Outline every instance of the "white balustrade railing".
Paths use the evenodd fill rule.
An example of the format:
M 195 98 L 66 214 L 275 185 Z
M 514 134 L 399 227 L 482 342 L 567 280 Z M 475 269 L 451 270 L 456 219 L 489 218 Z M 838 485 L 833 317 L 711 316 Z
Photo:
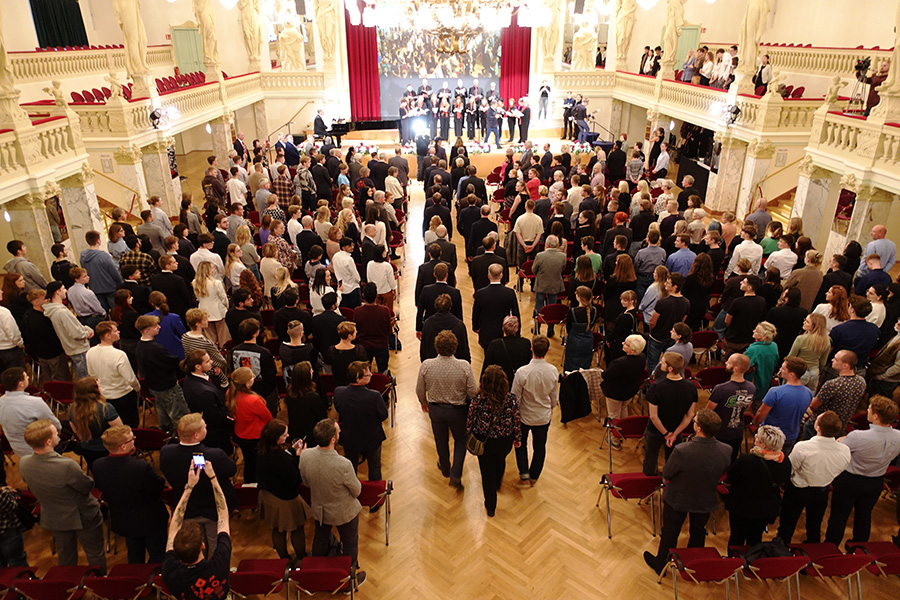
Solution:
M 659 101 L 661 111 L 665 110 L 665 106 L 677 107 L 679 110 L 701 115 L 713 115 L 717 117 L 721 112 L 720 108 L 726 100 L 727 91 L 675 81 L 664 80 L 662 84 L 661 95 Z
M 236 100 L 248 96 L 260 95 L 262 91 L 262 87 L 259 73 L 252 73 L 245 75 L 231 78 L 224 81 L 225 88 L 229 101 Z
M 76 150 L 73 139 L 71 127 L 68 119 L 64 117 L 55 117 L 48 120 L 35 126 L 40 144 L 41 154 L 44 159 L 51 159 L 63 156 L 71 156 Z
M 20 161 L 17 160 L 18 153 L 17 149 L 15 132 L 11 131 L 0 133 L 0 176 L 6 176 L 24 168 Z
M 562 72 L 554 74 L 554 81 L 557 88 L 569 90 L 577 90 L 582 93 L 595 91 L 606 90 L 610 91 L 616 85 L 616 73 L 609 71 L 597 71 L 593 72 Z
M 104 74 L 113 71 L 121 71 L 125 69 L 125 52 L 123 48 L 51 51 L 9 52 L 8 57 L 16 80 L 22 82 L 48 82 L 53 79 Z M 148 65 L 152 68 L 161 68 L 174 66 L 171 45 L 148 47 L 147 54 Z
M 760 53 L 768 54 L 773 68 L 786 72 L 799 73 L 811 75 L 832 77 L 836 74 L 846 78 L 854 76 L 854 67 L 860 59 L 872 58 L 874 68 L 882 60 L 890 58 L 891 54 L 890 50 L 855 48 L 831 48 L 771 45 L 762 44 L 760 48 Z
M 261 74 L 262 86 L 264 90 L 323 90 L 324 86 L 324 74 L 320 72 L 287 72 L 274 71 Z
M 160 96 L 160 106 L 165 109 L 174 108 L 182 117 L 192 115 L 213 108 L 222 109 L 222 100 L 217 81 L 212 81 L 200 86 L 187 88 Z

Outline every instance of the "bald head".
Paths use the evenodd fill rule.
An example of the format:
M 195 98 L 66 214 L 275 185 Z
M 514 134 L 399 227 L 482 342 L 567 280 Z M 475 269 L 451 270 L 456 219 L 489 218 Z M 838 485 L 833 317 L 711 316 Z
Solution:
M 301 218 L 301 223 L 304 229 L 312 230 L 314 225 L 314 218 L 310 215 L 306 215 Z
M 367 224 L 364 228 L 364 232 L 367 237 L 374 238 L 377 233 L 377 227 L 373 224 Z
M 876 240 L 885 238 L 887 231 L 886 226 L 878 224 L 880 225 L 874 225 L 871 231 L 871 235 L 872 239 Z
M 481 206 L 480 213 L 482 217 L 489 217 L 491 212 L 491 207 L 486 204 Z
M 445 225 L 440 225 L 436 228 L 435 232 L 438 238 L 446 238 L 448 233 L 447 229 Z
M 497 282 L 501 280 L 502 276 L 502 266 L 495 263 L 490 266 L 488 272 L 490 282 Z
M 737 353 L 731 355 L 726 362 L 726 367 L 734 374 L 744 375 L 750 368 L 751 363 L 749 357 L 743 354 Z

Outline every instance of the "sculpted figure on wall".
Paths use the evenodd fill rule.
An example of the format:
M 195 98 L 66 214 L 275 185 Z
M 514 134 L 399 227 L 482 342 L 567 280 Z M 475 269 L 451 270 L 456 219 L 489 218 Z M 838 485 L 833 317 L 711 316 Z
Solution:
M 557 49 L 559 44 L 560 30 L 559 28 L 561 4 L 556 0 L 544 0 L 543 5 L 549 12 L 551 19 L 549 23 L 539 29 L 539 32 L 544 64 L 551 65 L 555 61 L 557 54 Z
M 887 77 L 878 90 L 880 95 L 900 93 L 900 4 L 898 4 L 895 19 L 895 42 L 891 59 L 890 60 L 890 66 Z
M 675 64 L 679 39 L 685 24 L 684 9 L 685 0 L 668 0 L 666 27 L 663 42 L 663 57 L 659 64 L 663 65 L 670 66 Z
M 616 57 L 620 67 L 624 66 L 627 57 L 635 21 L 636 4 L 635 0 L 617 0 L 615 16 L 616 22 Z
M 589 71 L 595 69 L 598 35 L 597 29 L 593 26 L 583 25 L 574 36 L 572 50 L 572 71 Z
M 201 36 L 204 60 L 204 64 L 211 65 L 219 65 L 219 57 L 216 34 L 215 20 L 213 11 L 209 0 L 193 0 L 193 6 L 194 14 L 199 26 Z
M 741 24 L 738 40 L 739 64 L 737 71 L 753 75 L 756 69 L 756 62 L 759 46 L 762 36 L 767 28 L 769 15 L 771 11 L 770 0 L 749 0 L 745 14 Z
M 146 60 L 147 48 L 146 32 L 140 11 L 140 0 L 114 0 L 114 9 L 116 18 L 123 33 L 125 50 L 125 65 L 129 76 L 149 74 L 149 67 Z
M 339 5 L 338 0 L 317 0 L 315 6 L 315 18 L 323 53 L 323 59 L 326 64 L 333 61 L 335 53 L 335 39 L 337 36 L 337 22 L 339 10 Z
M 278 36 L 278 45 L 279 57 L 281 62 L 282 70 L 301 71 L 306 71 L 304 44 L 304 38 L 302 33 L 294 21 L 288 21 Z
M 241 23 L 245 46 L 251 63 L 255 63 L 260 59 L 261 31 L 259 0 L 239 0 L 238 6 L 240 11 Z
M 6 94 L 15 93 L 16 91 L 14 83 L 14 78 L 11 65 L 9 62 L 7 54 L 7 47 L 2 35 L 2 31 L 0 31 L 0 93 Z

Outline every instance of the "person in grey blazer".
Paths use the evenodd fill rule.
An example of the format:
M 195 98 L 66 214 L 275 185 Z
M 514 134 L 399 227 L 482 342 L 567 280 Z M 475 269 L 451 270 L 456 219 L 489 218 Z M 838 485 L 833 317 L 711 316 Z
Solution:
M 78 561 L 77 541 L 81 543 L 89 565 L 98 566 L 104 575 L 106 571 L 106 558 L 104 546 L 103 520 L 98 502 L 91 494 L 95 484 L 92 478 L 84 474 L 76 462 L 59 454 L 54 450 L 60 441 L 58 428 L 50 419 L 40 419 L 25 427 L 24 437 L 35 453 L 21 458 L 19 469 L 24 480 L 41 505 L 40 525 L 52 533 L 57 549 L 59 566 L 77 565 Z
M 345 555 L 351 556 L 354 565 L 358 567 L 358 528 L 361 505 L 357 498 L 362 488 L 354 467 L 350 461 L 337 453 L 335 449 L 340 433 L 340 426 L 333 420 L 327 418 L 317 422 L 312 433 L 318 447 L 305 449 L 300 453 L 299 466 L 302 479 L 310 488 L 310 502 L 315 522 L 315 530 L 312 548 L 313 556 L 325 556 L 328 552 L 332 527 L 336 527 Z M 357 587 L 367 579 L 365 571 L 357 570 Z
M 559 239 L 553 235 L 548 235 L 545 242 L 545 249 L 536 255 L 532 268 L 535 278 L 533 288 L 535 292 L 535 317 L 544 306 L 555 302 L 555 295 L 566 292 L 566 286 L 562 276 L 567 260 L 566 253 L 559 249 Z M 540 336 L 540 326 L 536 321 L 535 326 L 535 334 Z M 548 337 L 553 337 L 553 326 L 549 325 Z
M 690 535 L 688 547 L 703 547 L 705 542 L 706 526 L 710 513 L 718 507 L 717 484 L 731 464 L 731 447 L 715 438 L 722 424 L 721 418 L 712 410 L 702 409 L 696 413 L 693 425 L 695 436 L 690 442 L 678 444 L 664 466 L 662 474 L 667 483 L 663 493 L 663 520 L 658 551 L 655 556 L 650 552 L 644 552 L 644 560 L 658 575 L 665 568 L 669 551 L 677 546 L 678 538 L 685 519 L 690 515 Z

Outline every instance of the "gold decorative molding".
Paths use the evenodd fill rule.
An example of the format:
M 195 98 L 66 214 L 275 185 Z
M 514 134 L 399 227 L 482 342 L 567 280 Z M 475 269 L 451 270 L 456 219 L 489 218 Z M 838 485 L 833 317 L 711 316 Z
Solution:
M 117 148 L 113 154 L 114 158 L 118 164 L 125 165 L 132 165 L 141 163 L 142 151 L 137 145 L 133 144 L 129 146 L 121 146 Z
M 751 141 L 748 147 L 748 152 L 751 157 L 762 159 L 770 159 L 774 157 L 776 150 L 775 146 L 767 139 L 762 140 L 755 140 Z
M 141 151 L 145 154 L 163 154 L 167 153 L 169 147 L 174 145 L 174 138 L 167 138 L 164 140 L 158 140 L 143 147 Z

